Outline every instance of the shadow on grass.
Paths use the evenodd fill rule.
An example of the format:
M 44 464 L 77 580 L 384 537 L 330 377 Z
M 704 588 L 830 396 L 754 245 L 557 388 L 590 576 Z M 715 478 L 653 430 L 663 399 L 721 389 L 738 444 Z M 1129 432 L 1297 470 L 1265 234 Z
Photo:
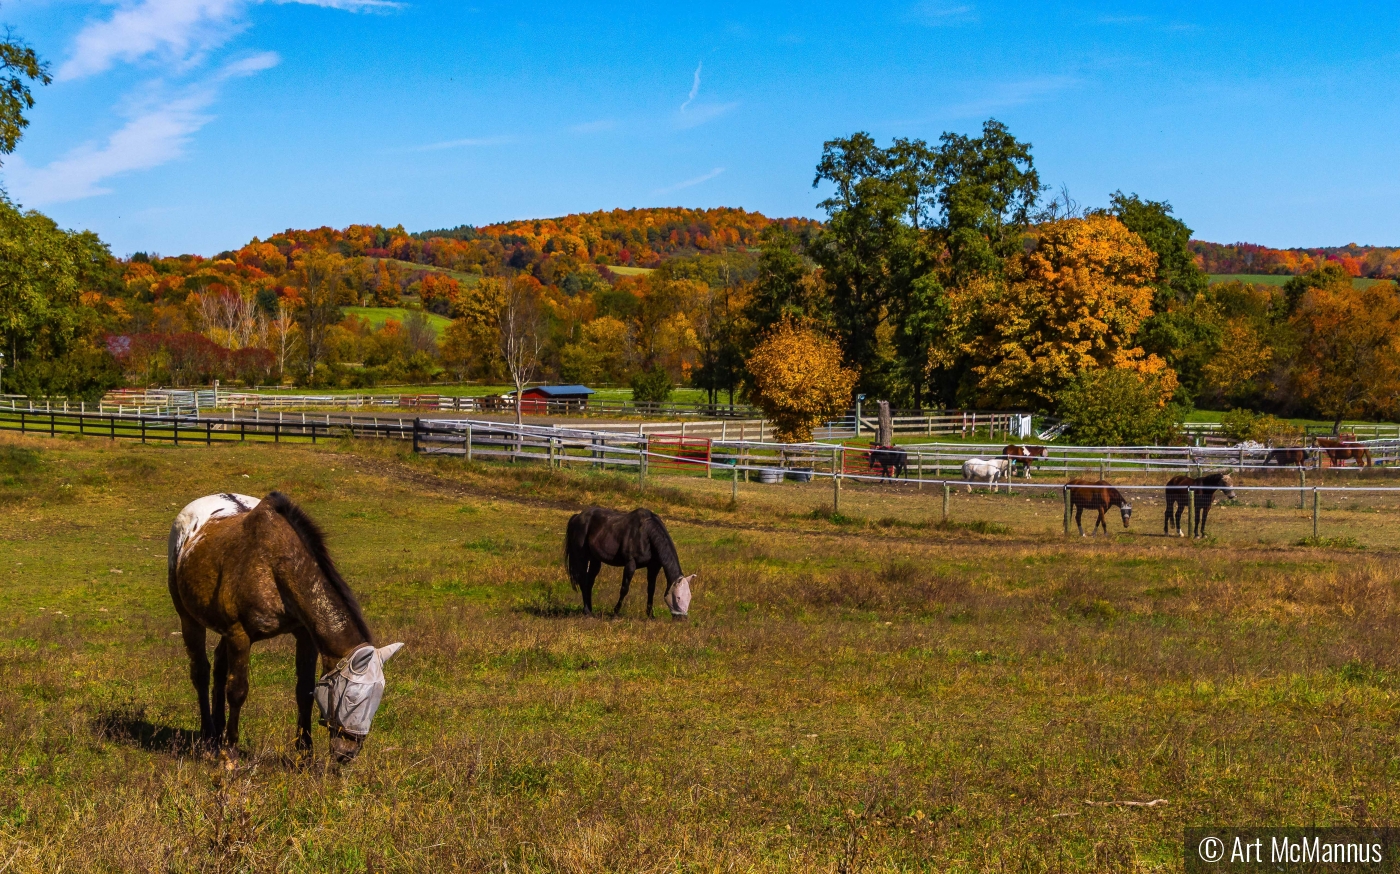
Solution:
M 200 732 L 154 723 L 147 719 L 143 709 L 133 710 L 128 709 L 111 711 L 100 714 L 92 720 L 92 730 L 99 739 L 138 746 L 149 751 L 176 754 L 195 754 L 200 748 Z

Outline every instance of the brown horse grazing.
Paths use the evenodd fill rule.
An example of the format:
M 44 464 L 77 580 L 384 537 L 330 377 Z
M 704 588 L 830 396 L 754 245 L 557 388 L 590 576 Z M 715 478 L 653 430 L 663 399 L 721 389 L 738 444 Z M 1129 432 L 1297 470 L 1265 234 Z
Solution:
M 1110 532 L 1105 517 L 1107 510 L 1115 506 L 1119 507 L 1124 527 L 1129 527 L 1132 509 L 1131 505 L 1121 492 L 1106 481 L 1077 480 L 1068 483 L 1072 507 L 1075 511 L 1075 521 L 1081 537 L 1085 536 L 1082 526 L 1082 514 L 1085 508 L 1097 511 L 1097 518 L 1092 532 L 1097 535 L 1098 527 L 1102 525 L 1106 535 Z
M 662 520 L 649 510 L 638 508 L 629 513 L 595 507 L 576 513 L 568 522 L 565 541 L 566 566 L 572 585 L 581 590 L 585 613 L 592 616 L 592 591 L 595 580 L 603 564 L 623 567 L 623 574 L 620 595 L 613 614 L 618 615 L 630 587 L 631 578 L 637 569 L 645 567 L 648 573 L 647 616 L 651 618 L 658 572 L 666 572 L 667 585 L 662 599 L 667 599 L 674 587 L 687 591 L 695 575 L 683 576 L 674 544 Z M 678 618 L 684 617 L 686 609 L 677 610 L 672 604 L 672 614 Z
M 1182 514 L 1190 502 L 1190 492 L 1195 491 L 1195 512 L 1192 521 L 1193 537 L 1204 537 L 1207 517 L 1217 491 L 1223 491 L 1226 499 L 1235 500 L 1232 478 L 1228 474 L 1216 473 L 1197 478 L 1182 475 L 1171 478 L 1166 485 L 1166 506 L 1164 522 L 1164 535 L 1170 535 L 1170 528 L 1174 524 L 1179 536 L 1185 536 L 1180 524 Z
M 1339 466 L 1342 461 L 1353 460 L 1361 467 L 1371 466 L 1371 458 L 1368 450 L 1361 442 L 1319 437 L 1316 441 L 1317 446 L 1323 449 L 1333 466 Z
M 1301 466 L 1307 462 L 1307 450 L 1303 448 L 1277 448 L 1269 450 L 1265 463 L 1266 465 Z
M 1011 459 L 1017 470 L 1023 474 L 1029 480 L 1031 464 L 1037 459 L 1048 458 L 1048 448 L 1044 446 L 1032 445 L 1008 445 L 1003 450 L 1003 456 Z
M 314 700 L 322 710 L 322 722 L 330 728 L 330 751 L 343 763 L 359 752 L 384 689 L 382 665 L 402 644 L 376 648 L 355 597 L 329 557 L 321 530 L 285 496 L 275 490 L 263 500 L 235 494 L 210 495 L 192 502 L 179 513 L 170 532 L 168 556 L 169 588 L 180 621 L 200 710 L 201 734 L 204 742 L 236 747 L 240 712 L 247 695 L 250 646 L 254 642 L 289 633 L 296 638 L 298 749 L 311 750 L 311 707 Z M 212 709 L 209 702 L 210 666 L 205 649 L 206 629 L 221 635 L 214 656 Z M 324 672 L 318 684 L 316 666 L 319 654 Z

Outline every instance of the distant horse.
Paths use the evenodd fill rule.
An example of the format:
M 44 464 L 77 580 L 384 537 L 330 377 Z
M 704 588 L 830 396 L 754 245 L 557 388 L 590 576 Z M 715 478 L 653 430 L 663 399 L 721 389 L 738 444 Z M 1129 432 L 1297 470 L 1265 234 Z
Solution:
M 240 712 L 248 692 L 250 647 L 253 642 L 291 633 L 296 641 L 296 701 L 298 709 L 298 749 L 311 750 L 310 718 L 313 699 L 321 708 L 322 722 L 330 728 L 330 751 L 342 762 L 351 760 L 361 749 L 384 691 L 383 664 L 402 646 L 400 642 L 376 649 L 356 599 L 330 558 L 320 528 L 284 495 L 275 491 L 262 500 L 229 493 L 206 496 L 189 504 L 175 518 L 168 541 L 168 580 L 200 708 L 202 741 L 237 747 Z M 212 710 L 209 702 L 210 666 L 205 649 L 206 628 L 221 635 L 214 654 Z M 316 664 L 319 654 L 324 672 L 318 684 Z
M 1124 527 L 1129 527 L 1132 508 L 1130 503 L 1120 491 L 1104 480 L 1095 481 L 1076 479 L 1068 484 L 1072 506 L 1075 512 L 1075 521 L 1081 537 L 1085 536 L 1082 526 L 1082 514 L 1085 509 L 1097 511 L 1097 518 L 1092 532 L 1096 535 L 1101 524 L 1106 535 L 1110 532 L 1104 515 L 1113 506 L 1119 507 Z
M 987 459 L 977 458 L 972 458 L 965 461 L 962 466 L 962 474 L 964 482 L 968 483 L 966 489 L 969 494 L 972 490 L 972 483 L 989 483 L 995 493 L 997 480 L 1006 480 L 1011 461 L 1006 458 Z
M 1229 474 L 1216 473 L 1197 478 L 1182 475 L 1171 478 L 1166 485 L 1166 507 L 1164 521 L 1164 534 L 1170 534 L 1170 528 L 1174 524 L 1179 536 L 1185 536 L 1180 524 L 1182 513 L 1190 503 L 1190 492 L 1195 492 L 1194 537 L 1204 537 L 1207 518 L 1217 491 L 1223 491 L 1225 499 L 1234 500 L 1233 480 Z
M 1294 466 L 1301 466 L 1306 463 L 1308 453 L 1306 449 L 1300 448 L 1278 448 L 1269 450 L 1265 463 L 1267 465 Z
M 689 588 L 696 575 L 683 576 L 674 544 L 662 520 L 649 510 L 639 508 L 628 513 L 596 507 L 575 514 L 568 522 L 565 541 L 566 566 L 572 585 L 581 590 L 585 613 L 592 616 L 592 592 L 595 579 L 604 564 L 623 567 L 621 591 L 613 615 L 619 614 L 633 575 L 638 568 L 646 568 L 648 573 L 647 616 L 652 617 L 657 574 L 664 571 L 668 582 L 663 596 L 676 619 L 686 615 L 689 598 Z M 676 598 L 682 593 L 684 606 Z
M 1368 450 L 1361 442 L 1319 437 L 1316 441 L 1317 446 L 1323 449 L 1329 461 L 1335 466 L 1339 466 L 1342 461 L 1353 460 L 1361 467 L 1371 466 L 1371 458 Z
M 1044 446 L 1032 445 L 1008 445 L 1003 450 L 1003 456 L 1011 460 L 1014 466 L 1025 478 L 1029 479 L 1031 474 L 1031 466 L 1034 460 L 1048 458 L 1048 448 Z
M 906 450 L 893 446 L 876 446 L 870 451 L 869 460 L 871 469 L 879 469 L 882 480 L 906 476 L 908 454 Z

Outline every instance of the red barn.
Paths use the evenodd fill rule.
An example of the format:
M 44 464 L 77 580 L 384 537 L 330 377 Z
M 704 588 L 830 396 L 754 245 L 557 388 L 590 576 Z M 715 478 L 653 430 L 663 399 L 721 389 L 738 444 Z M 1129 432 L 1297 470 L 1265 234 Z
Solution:
M 556 386 L 538 386 L 525 389 L 521 396 L 521 412 L 528 414 L 546 414 L 552 410 L 581 409 L 586 408 L 588 397 L 595 392 L 583 385 L 558 385 Z

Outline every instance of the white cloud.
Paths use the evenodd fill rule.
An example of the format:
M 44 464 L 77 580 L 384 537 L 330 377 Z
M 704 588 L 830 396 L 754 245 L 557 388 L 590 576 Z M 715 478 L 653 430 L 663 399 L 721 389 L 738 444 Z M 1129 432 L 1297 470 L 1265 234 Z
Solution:
M 515 141 L 513 137 L 507 136 L 494 136 L 492 137 L 468 138 L 439 142 L 410 148 L 406 151 L 421 152 L 444 150 L 458 148 L 491 146 L 508 144 Z
M 219 47 L 244 28 L 247 8 L 260 0 L 125 0 L 108 18 L 90 23 L 77 35 L 71 55 L 58 69 L 59 80 L 72 80 L 104 72 L 119 62 L 132 63 L 152 56 L 181 70 L 198 64 L 208 52 Z M 388 0 L 272 0 L 279 3 L 297 3 L 353 11 L 374 11 L 400 8 L 402 4 Z
M 569 131 L 574 133 L 583 134 L 597 133 L 610 130 L 616 127 L 616 122 L 612 119 L 601 119 L 593 121 L 587 122 L 574 125 L 569 127 Z
M 701 74 L 702 62 L 698 63 L 693 75 L 693 83 L 687 99 L 680 107 L 680 111 L 684 112 L 687 108 L 695 99 L 699 92 L 701 84 Z
M 683 129 L 693 128 L 706 123 L 726 114 L 740 105 L 737 101 L 719 104 L 711 103 L 698 104 L 683 112 L 677 114 L 676 121 L 676 127 Z
M 31 167 L 17 155 L 5 164 L 4 173 L 8 187 L 20 202 L 32 208 L 110 193 L 104 182 L 127 173 L 154 168 L 183 156 L 192 136 L 213 118 L 206 112 L 218 95 L 218 86 L 230 79 L 251 75 L 274 66 L 280 60 L 276 54 L 269 52 L 236 61 L 220 69 L 206 81 L 185 89 L 175 97 L 162 101 L 150 99 L 132 113 L 132 117 L 103 143 L 89 142 L 72 149 L 64 156 L 42 167 Z
M 1010 107 L 1019 106 L 1039 100 L 1079 84 L 1079 80 L 1070 76 L 1047 76 L 993 85 L 979 97 L 945 108 L 939 115 L 956 118 L 974 116 L 985 116 Z
M 717 177 L 725 172 L 725 168 L 716 168 L 706 174 L 665 187 L 653 190 L 652 194 L 666 194 L 692 187 L 701 184 Z
M 696 98 L 700 93 L 702 62 L 694 70 L 692 86 L 686 99 L 677 112 L 675 119 L 676 128 L 687 129 L 698 126 L 721 116 L 738 106 L 738 102 L 720 103 L 703 102 L 695 105 Z
M 909 17 L 916 22 L 928 26 L 953 26 L 979 21 L 974 5 L 942 2 L 938 0 L 926 0 L 914 5 L 909 11 Z

